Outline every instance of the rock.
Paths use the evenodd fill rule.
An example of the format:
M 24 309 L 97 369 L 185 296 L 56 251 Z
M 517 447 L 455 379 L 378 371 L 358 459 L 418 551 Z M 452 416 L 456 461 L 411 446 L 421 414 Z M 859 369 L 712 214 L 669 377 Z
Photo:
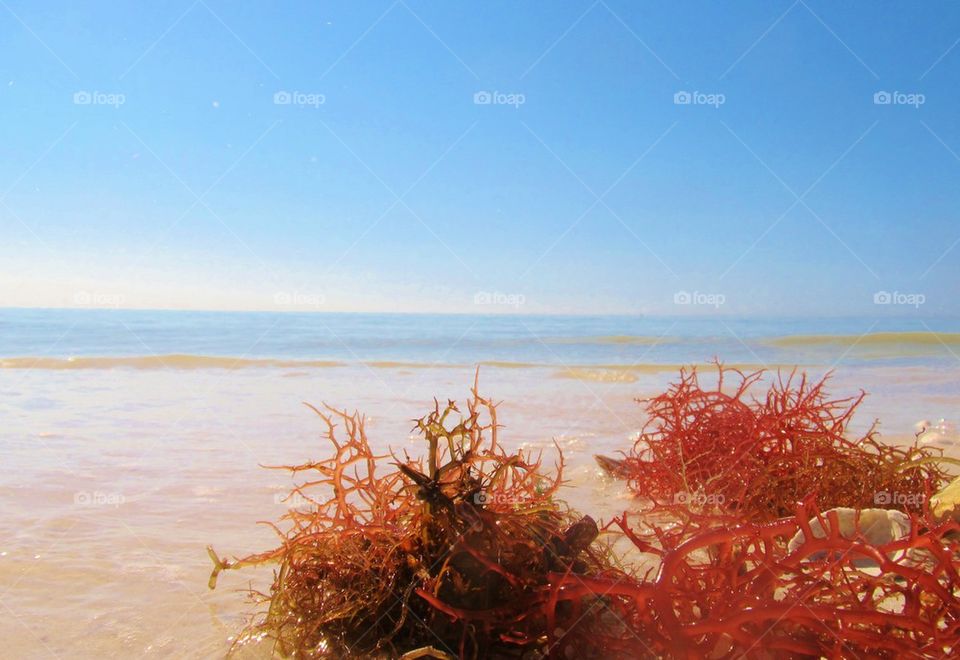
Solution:
M 601 455 L 595 455 L 594 458 L 597 463 L 606 473 L 615 478 L 622 479 L 629 479 L 629 472 L 625 465 L 625 461 Z

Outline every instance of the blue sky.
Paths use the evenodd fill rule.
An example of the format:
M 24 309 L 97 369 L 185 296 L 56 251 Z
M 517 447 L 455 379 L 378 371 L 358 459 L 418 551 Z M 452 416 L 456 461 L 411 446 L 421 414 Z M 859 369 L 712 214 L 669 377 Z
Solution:
M 955 3 L 689 2 L 261 2 L 76 3 L 5 0 L 0 5 L 0 227 L 0 305 L 407 311 L 794 315 L 952 315 L 960 313 L 960 114 L 960 8 Z M 889 305 L 874 304 L 879 292 L 896 293 Z

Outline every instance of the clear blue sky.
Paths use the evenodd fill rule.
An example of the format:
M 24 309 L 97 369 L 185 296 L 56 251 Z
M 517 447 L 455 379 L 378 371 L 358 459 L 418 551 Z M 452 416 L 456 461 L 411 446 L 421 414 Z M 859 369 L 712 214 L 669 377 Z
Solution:
M 957 314 L 960 307 L 960 6 L 955 2 L 583 2 L 231 2 L 207 0 L 154 3 L 0 1 L 0 305 L 60 307 L 117 300 L 130 307 L 440 311 L 477 311 L 776 314 Z M 878 291 L 924 295 L 923 305 L 874 305 Z M 723 295 L 723 306 L 675 304 L 678 292 Z M 674 94 L 699 91 L 692 104 L 675 104 Z M 475 103 L 477 92 L 499 92 L 492 103 Z M 876 104 L 873 95 L 886 91 L 894 102 Z M 289 92 L 291 103 L 274 103 L 277 92 Z

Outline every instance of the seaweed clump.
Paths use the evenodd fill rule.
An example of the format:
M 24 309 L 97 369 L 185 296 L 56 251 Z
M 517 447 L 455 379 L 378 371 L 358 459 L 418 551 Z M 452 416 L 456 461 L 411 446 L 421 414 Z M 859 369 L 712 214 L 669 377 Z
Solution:
M 732 395 L 722 393 L 724 369 L 717 390 L 701 390 L 692 371 L 650 406 L 658 426 L 648 431 L 644 457 L 633 455 L 613 467 L 659 495 L 712 491 L 730 495 L 732 505 L 705 505 L 693 496 L 656 503 L 652 510 L 616 516 L 602 529 L 627 540 L 646 560 L 647 573 L 616 564 L 609 546 L 598 542 L 598 524 L 565 508 L 555 495 L 562 482 L 562 453 L 554 476 L 546 476 L 539 456 L 507 452 L 499 442 L 496 405 L 473 391 L 463 413 L 454 402 L 438 404 L 414 426 L 427 442 L 426 459 L 373 454 L 360 414 L 318 409 L 334 452 L 328 459 L 285 468 L 301 480 L 290 495 L 311 504 L 308 510 L 291 510 L 275 528 L 281 539 L 277 549 L 229 561 L 212 552 L 211 589 L 222 571 L 264 564 L 276 565 L 269 593 L 252 593 L 264 605 L 237 642 L 269 637 L 275 654 L 289 657 L 438 658 L 817 658 L 822 657 L 937 658 L 960 653 L 960 522 L 924 501 L 918 511 L 866 508 L 873 487 L 934 489 L 943 479 L 935 457 L 913 448 L 884 450 L 870 432 L 857 440 L 845 440 L 846 425 L 860 399 L 830 400 L 822 384 L 780 379 L 763 400 L 745 401 L 746 391 L 760 376 L 740 374 Z M 751 488 L 772 487 L 765 499 L 750 499 Z M 866 487 L 841 483 L 837 474 L 866 482 Z M 807 491 L 785 515 L 790 495 Z M 650 440 L 678 446 L 650 449 Z
M 948 475 L 939 467 L 940 450 L 917 445 L 899 447 L 880 443 L 875 425 L 859 438 L 847 438 L 848 424 L 865 395 L 833 400 L 826 391 L 827 378 L 813 382 L 804 374 L 778 375 L 763 397 L 753 398 L 749 393 L 765 372 L 746 373 L 719 364 L 716 387 L 702 386 L 696 369 L 681 370 L 679 379 L 662 394 L 643 401 L 650 419 L 623 461 L 600 456 L 596 460 L 609 472 L 628 481 L 629 487 L 637 494 L 665 508 L 692 503 L 704 508 L 744 512 L 753 521 L 766 521 L 793 514 L 797 502 L 814 493 L 820 507 L 893 508 L 919 513 L 930 494 L 944 483 Z
M 954 520 L 938 521 L 911 513 L 906 533 L 898 538 L 885 538 L 870 528 L 878 523 L 855 512 L 844 521 L 839 510 L 820 511 L 810 500 L 799 504 L 793 515 L 762 524 L 745 520 L 739 515 L 688 514 L 668 525 L 649 525 L 643 529 L 623 514 L 615 522 L 640 550 L 656 556 L 656 576 L 624 587 L 633 596 L 635 632 L 646 640 L 653 656 L 675 658 L 932 658 L 953 657 L 960 649 L 960 547 L 956 540 L 960 527 Z
M 452 400 L 416 421 L 415 429 L 427 440 L 427 460 L 373 454 L 361 415 L 327 408 L 313 410 L 323 419 L 334 454 L 324 460 L 283 468 L 304 479 L 290 495 L 310 504 L 309 510 L 291 510 L 275 528 L 281 539 L 278 548 L 230 561 L 208 550 L 215 564 L 209 587 L 214 588 L 220 571 L 264 564 L 276 565 L 270 593 L 252 593 L 265 606 L 237 641 L 271 638 L 276 654 L 295 657 L 540 657 L 560 653 L 593 658 L 601 647 L 635 654 L 639 642 L 611 609 L 599 606 L 603 596 L 588 590 L 576 598 L 557 596 L 563 588 L 592 579 L 616 582 L 629 577 L 611 564 L 609 548 L 594 542 L 600 530 L 590 517 L 579 518 L 554 497 L 562 482 L 562 454 L 554 477 L 545 476 L 540 459 L 523 452 L 509 453 L 499 443 L 495 404 L 479 395 L 475 386 L 464 415 Z

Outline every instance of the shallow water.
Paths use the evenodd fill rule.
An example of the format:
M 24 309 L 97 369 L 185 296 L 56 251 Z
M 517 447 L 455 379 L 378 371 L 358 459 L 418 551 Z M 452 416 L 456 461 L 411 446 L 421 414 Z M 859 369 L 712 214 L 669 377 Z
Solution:
M 632 505 L 619 486 L 600 475 L 591 456 L 627 448 L 643 422 L 642 409 L 632 399 L 658 393 L 675 376 L 674 362 L 710 360 L 698 342 L 673 337 L 673 352 L 648 361 L 649 345 L 639 341 L 589 342 L 586 337 L 640 337 L 653 333 L 605 320 L 587 328 L 558 325 L 549 354 L 529 343 L 493 350 L 478 339 L 474 349 L 407 348 L 403 338 L 390 342 L 383 328 L 365 349 L 357 339 L 349 352 L 310 346 L 303 329 L 288 341 L 300 349 L 248 350 L 245 357 L 262 361 L 242 368 L 208 364 L 102 362 L 82 368 L 57 369 L 41 363 L 0 369 L 0 437 L 5 469 L 0 476 L 0 586 L 2 655 L 12 657 L 100 657 L 107 655 L 169 657 L 222 657 L 250 608 L 237 590 L 269 580 L 268 569 L 223 574 L 216 592 L 205 588 L 211 565 L 204 548 L 212 542 L 221 554 L 241 554 L 270 547 L 274 534 L 256 521 L 277 519 L 287 505 L 279 500 L 292 482 L 285 473 L 261 468 L 326 455 L 319 421 L 301 400 L 366 411 L 373 445 L 419 452 L 422 444 L 410 435 L 411 420 L 425 413 L 435 397 L 464 399 L 473 381 L 475 363 L 502 359 L 512 364 L 481 366 L 481 391 L 501 401 L 502 442 L 542 450 L 550 464 L 555 439 L 567 460 L 565 497 L 575 508 L 605 518 Z M 879 416 L 884 437 L 893 442 L 911 437 L 919 419 L 956 421 L 960 398 L 960 360 L 950 356 L 904 356 L 894 347 L 895 357 L 843 357 L 836 368 L 832 391 L 840 396 L 866 388 L 870 393 L 855 421 L 859 431 Z M 154 339 L 156 353 L 99 335 L 79 321 L 59 345 L 43 344 L 62 318 L 16 323 L 4 317 L 0 361 L 35 357 L 64 361 L 72 357 L 141 358 L 178 354 L 242 358 L 243 349 L 216 352 L 218 325 L 207 319 L 204 331 L 174 314 L 177 323 L 103 314 L 118 334 L 116 318 Z M 435 319 L 421 320 L 423 341 L 432 335 L 455 338 L 456 332 Z M 805 360 L 780 350 L 778 356 L 810 365 L 811 375 L 821 375 L 835 360 Z M 233 333 L 257 340 L 235 317 L 221 323 L 225 343 Z M 938 441 L 954 452 L 955 432 L 946 424 Z M 268 346 L 287 346 L 283 335 L 269 339 Z M 500 327 L 503 342 L 518 338 Z M 462 316 L 450 322 L 462 331 Z
M 0 309 L 0 368 L 99 368 L 113 364 L 143 368 L 266 367 L 277 361 L 309 364 L 313 362 L 468 366 L 483 362 L 513 365 L 542 364 L 560 367 L 592 365 L 663 365 L 707 361 L 718 355 L 727 363 L 782 364 L 856 364 L 865 361 L 955 362 L 960 354 L 960 319 L 907 317 L 863 318 L 735 319 L 720 316 L 699 318 L 683 317 L 465 315 L 147 311 L 143 310 L 85 309 L 55 310 Z

